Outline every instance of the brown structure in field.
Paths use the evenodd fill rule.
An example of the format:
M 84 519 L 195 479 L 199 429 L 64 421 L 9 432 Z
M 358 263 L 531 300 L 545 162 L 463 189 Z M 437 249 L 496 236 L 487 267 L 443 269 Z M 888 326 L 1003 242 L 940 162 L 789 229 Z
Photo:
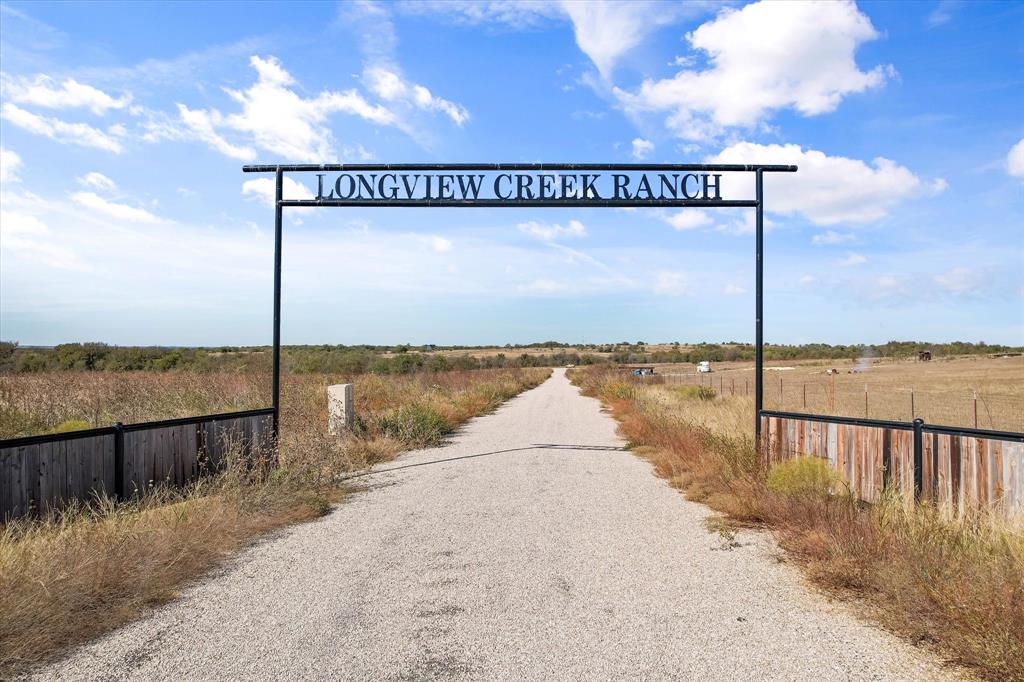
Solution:
M 918 351 L 918 361 L 931 361 L 932 357 L 931 351 Z
M 824 458 L 844 477 L 857 499 L 877 503 L 886 487 L 895 490 L 911 502 L 915 495 L 915 433 L 913 424 L 767 412 L 762 417 L 762 449 L 771 464 L 804 455 Z M 970 432 L 944 427 L 922 425 L 921 444 L 920 498 L 957 512 L 980 508 L 994 508 L 1008 516 L 1024 512 L 1024 434 L 992 432 Z
M 272 410 L 255 411 L 94 429 L 78 432 L 29 437 L 4 441 L 0 450 L 0 521 L 58 507 L 72 500 L 90 502 L 99 495 L 126 498 L 157 485 L 183 486 L 201 476 L 205 471 L 218 469 L 230 448 L 236 448 L 241 456 L 250 455 L 270 438 L 272 423 Z

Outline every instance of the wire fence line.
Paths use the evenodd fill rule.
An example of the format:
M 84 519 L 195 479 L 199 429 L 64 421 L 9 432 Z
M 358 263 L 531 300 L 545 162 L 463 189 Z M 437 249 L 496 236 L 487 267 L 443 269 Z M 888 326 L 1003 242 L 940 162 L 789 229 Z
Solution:
M 953 389 L 919 388 L 915 386 L 885 386 L 855 380 L 856 375 L 828 375 L 816 380 L 803 377 L 789 377 L 768 370 L 765 377 L 764 394 L 765 409 L 772 410 L 903 421 L 923 418 L 929 423 L 1018 432 L 1024 431 L 1024 396 L 965 388 Z M 649 375 L 643 378 L 644 382 L 711 387 L 721 396 L 754 396 L 754 377 L 752 372 L 729 371 L 717 373 L 671 373 Z

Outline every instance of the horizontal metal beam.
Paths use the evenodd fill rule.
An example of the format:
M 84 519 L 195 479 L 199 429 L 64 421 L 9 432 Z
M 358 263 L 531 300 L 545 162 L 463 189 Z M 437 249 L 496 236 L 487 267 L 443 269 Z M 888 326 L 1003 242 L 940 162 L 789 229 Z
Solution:
M 915 425 L 911 422 L 904 422 L 815 414 L 809 414 L 767 410 L 761 410 L 760 415 L 764 417 L 809 421 L 906 430 L 913 430 Z M 1024 433 L 938 425 L 923 423 L 921 428 L 924 432 L 948 435 L 956 435 L 1008 441 L 1024 442 Z
M 766 410 L 761 410 L 760 416 L 767 417 L 842 424 L 851 425 L 908 430 L 912 430 L 914 426 L 910 423 L 891 421 L 829 415 L 811 414 Z
M 286 164 L 277 165 L 261 164 L 243 166 L 243 172 L 249 173 L 286 172 L 337 172 L 344 171 L 359 172 L 382 171 L 583 171 L 671 171 L 732 172 L 797 172 L 797 166 L 772 164 L 626 164 L 562 163 L 484 163 L 477 164 L 460 163 L 454 164 Z
M 455 200 L 421 199 L 386 199 L 372 200 L 362 199 L 340 200 L 282 200 L 279 206 L 286 207 L 475 207 L 479 208 L 494 207 L 521 208 L 592 207 L 659 207 L 752 208 L 757 206 L 757 200 L 700 200 L 668 199 L 660 200 L 612 199 L 539 199 L 507 200 L 497 199 Z
M 952 435 L 983 438 L 995 440 L 1002 440 L 1020 442 L 1024 442 L 1024 433 L 977 429 L 966 427 L 954 427 L 948 426 L 932 425 L 925 423 L 921 428 L 926 433 L 932 433 L 946 435 Z
M 212 421 L 219 421 L 257 416 L 271 416 L 274 412 L 272 407 L 259 409 L 147 422 L 122 425 L 121 431 L 130 432 L 202 423 Z M 12 448 L 51 442 L 57 442 L 84 438 L 113 435 L 118 431 L 117 427 L 111 426 L 57 433 L 33 435 L 4 440 L 0 440 L 0 449 Z

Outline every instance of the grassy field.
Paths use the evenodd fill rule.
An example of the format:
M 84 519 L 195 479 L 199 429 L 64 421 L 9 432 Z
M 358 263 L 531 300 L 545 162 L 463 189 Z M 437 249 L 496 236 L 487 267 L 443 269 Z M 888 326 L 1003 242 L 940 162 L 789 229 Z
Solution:
M 255 461 L 229 457 L 226 471 L 201 479 L 188 489 L 162 489 L 120 506 L 106 499 L 44 518 L 10 522 L 0 528 L 0 679 L 6 679 L 33 664 L 50 659 L 69 646 L 96 637 L 173 598 L 182 584 L 199 576 L 263 533 L 321 515 L 348 491 L 343 477 L 406 449 L 439 444 L 449 432 L 473 416 L 489 412 L 509 398 L 542 382 L 551 373 L 545 369 L 508 369 L 398 376 L 286 376 L 284 383 L 279 466 L 272 466 L 270 452 Z M 14 410 L 22 424 L 27 415 L 35 426 L 52 427 L 74 419 L 99 424 L 112 420 L 149 420 L 259 406 L 266 403 L 264 376 L 133 373 L 60 372 L 52 376 L 2 377 L 5 420 Z M 355 383 L 358 420 L 354 433 L 344 439 L 328 436 L 325 387 L 344 379 Z M 17 429 L 6 421 L 7 433 Z
M 867 361 L 822 360 L 766 363 L 764 400 L 766 409 L 907 421 L 920 417 L 928 423 L 955 426 L 975 426 L 975 403 L 977 407 L 977 428 L 1024 432 L 1024 357 L 976 357 L 938 358 L 930 362 L 882 359 Z M 708 385 L 725 396 L 753 396 L 754 367 L 752 362 L 714 362 L 712 374 L 697 374 L 693 365 L 656 365 L 656 372 L 669 384 Z M 838 374 L 826 374 L 833 367 Z
M 636 382 L 619 371 L 588 368 L 573 371 L 573 379 L 586 393 L 601 398 L 620 422 L 620 431 L 634 451 L 650 460 L 658 473 L 693 500 L 703 502 L 724 515 L 714 528 L 728 536 L 736 526 L 759 525 L 773 529 L 790 559 L 802 567 L 812 582 L 863 607 L 866 614 L 916 643 L 928 645 L 950 660 L 969 666 L 985 678 L 995 680 L 1024 680 L 1024 530 L 1020 519 L 1008 521 L 982 514 L 950 519 L 928 508 L 910 509 L 893 498 L 876 505 L 863 505 L 847 495 L 829 493 L 836 489 L 835 476 L 822 461 L 805 457 L 767 471 L 753 446 L 753 398 L 718 394 L 707 388 Z

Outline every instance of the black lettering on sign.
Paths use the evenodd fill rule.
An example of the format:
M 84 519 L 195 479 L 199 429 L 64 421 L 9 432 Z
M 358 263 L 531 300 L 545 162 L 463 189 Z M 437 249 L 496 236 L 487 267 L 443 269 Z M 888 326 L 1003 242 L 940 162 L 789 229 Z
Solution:
M 502 172 L 493 176 L 483 173 L 401 173 L 389 171 L 382 174 L 364 172 L 340 173 L 332 178 L 326 173 L 317 173 L 316 201 L 405 202 L 548 202 L 586 203 L 604 201 L 634 202 L 638 204 L 671 201 L 722 201 L 722 173 L 647 173 L 632 171 L 609 174 L 591 173 Z

